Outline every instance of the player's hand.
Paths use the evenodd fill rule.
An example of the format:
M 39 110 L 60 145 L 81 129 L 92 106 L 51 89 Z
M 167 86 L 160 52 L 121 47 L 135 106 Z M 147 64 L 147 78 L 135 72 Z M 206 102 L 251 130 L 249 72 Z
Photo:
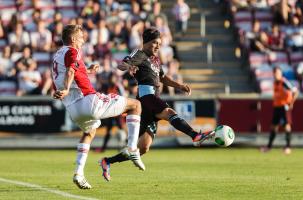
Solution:
M 99 71 L 100 67 L 100 65 L 98 64 L 91 64 L 89 68 L 88 69 L 89 73 L 95 73 Z
M 188 85 L 184 84 L 182 84 L 180 88 L 183 92 L 187 93 L 187 95 L 190 95 L 191 93 L 191 89 Z
M 294 103 L 290 103 L 289 105 L 289 109 L 292 110 L 294 105 Z
M 140 69 L 136 66 L 134 66 L 130 65 L 129 68 L 129 70 L 128 70 L 131 75 L 134 76 L 134 74 Z
M 60 100 L 64 99 L 64 97 L 68 95 L 69 91 L 70 90 L 59 90 L 55 91 L 55 93 L 53 94 L 53 98 L 56 99 L 60 99 Z

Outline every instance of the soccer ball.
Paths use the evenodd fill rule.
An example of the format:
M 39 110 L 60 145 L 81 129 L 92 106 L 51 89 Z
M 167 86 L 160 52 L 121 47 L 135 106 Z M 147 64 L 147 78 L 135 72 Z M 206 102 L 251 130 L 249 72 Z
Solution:
M 234 132 L 232 128 L 226 125 L 220 125 L 216 127 L 214 131 L 215 131 L 215 136 L 214 134 L 213 140 L 217 145 L 221 146 L 226 147 L 232 144 L 234 140 L 235 136 Z

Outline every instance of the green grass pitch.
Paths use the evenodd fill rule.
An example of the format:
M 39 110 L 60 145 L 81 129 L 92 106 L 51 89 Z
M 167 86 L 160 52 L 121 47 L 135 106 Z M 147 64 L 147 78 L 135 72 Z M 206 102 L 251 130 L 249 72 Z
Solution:
M 0 178 L 40 185 L 45 188 L 57 190 L 75 195 L 99 199 L 110 200 L 114 199 L 123 200 L 141 200 L 178 199 L 183 200 L 200 199 L 237 199 L 242 200 L 255 199 L 303 199 L 303 149 L 294 149 L 292 154 L 288 156 L 284 155 L 280 149 L 275 149 L 269 153 L 263 155 L 256 149 L 218 148 L 202 149 L 184 149 L 152 150 L 143 157 L 147 170 L 143 172 L 134 167 L 131 162 L 118 163 L 111 166 L 112 182 L 104 181 L 97 163 L 98 159 L 102 156 L 112 155 L 118 152 L 112 150 L 102 154 L 90 152 L 86 168 L 86 177 L 93 186 L 93 190 L 79 190 L 72 182 L 75 155 L 75 151 L 67 150 L 41 150 L 28 151 L 24 150 L 0 150 Z M 45 200 L 72 199 L 42 190 L 0 181 L 0 199 L 10 200 L 25 199 L 41 199 Z

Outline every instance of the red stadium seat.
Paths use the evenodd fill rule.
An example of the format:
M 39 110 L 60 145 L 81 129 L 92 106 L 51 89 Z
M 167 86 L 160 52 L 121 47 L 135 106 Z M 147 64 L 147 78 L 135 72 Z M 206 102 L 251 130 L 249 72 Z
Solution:
M 255 19 L 261 22 L 267 22 L 265 21 L 269 22 L 272 22 L 273 18 L 273 16 L 271 12 L 269 11 L 256 11 L 255 14 Z
M 269 59 L 270 63 L 275 64 L 279 63 L 283 63 L 287 64 L 289 63 L 288 56 L 286 52 L 271 52 L 268 57 L 269 57 Z
M 2 12 L 8 9 L 15 8 L 15 1 L 11 0 L 1 0 L 0 7 L 1 12 Z
M 253 69 L 257 68 L 258 67 L 263 64 L 267 64 L 268 62 L 268 58 L 266 54 L 258 52 L 251 52 L 249 55 L 249 60 L 250 68 Z
M 248 22 L 252 22 L 253 17 L 251 13 L 252 12 L 246 11 L 238 11 L 240 12 L 236 12 L 233 17 L 235 22 L 245 21 Z
M 261 94 L 268 95 L 272 95 L 273 93 L 273 79 L 266 79 L 259 81 L 259 87 Z
M 296 65 L 301 62 L 303 62 L 303 52 L 299 51 L 301 52 L 291 52 L 290 55 L 290 61 L 292 65 Z
M 11 95 L 15 96 L 16 94 L 17 89 L 17 85 L 15 81 L 6 80 L 2 80 L 1 82 L 0 80 L 0 96 L 6 96 L 10 95 L 11 97 Z

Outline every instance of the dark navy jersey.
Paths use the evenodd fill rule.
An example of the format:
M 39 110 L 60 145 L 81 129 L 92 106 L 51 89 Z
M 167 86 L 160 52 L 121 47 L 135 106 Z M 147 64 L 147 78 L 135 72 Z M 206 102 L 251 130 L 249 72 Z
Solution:
M 124 58 L 123 61 L 131 65 L 136 66 L 138 67 L 138 71 L 134 75 L 138 83 L 138 85 L 148 85 L 153 86 L 157 89 L 160 85 L 160 77 L 164 77 L 164 74 L 159 58 L 155 56 L 148 57 L 145 52 L 141 50 L 135 49 L 132 53 Z

